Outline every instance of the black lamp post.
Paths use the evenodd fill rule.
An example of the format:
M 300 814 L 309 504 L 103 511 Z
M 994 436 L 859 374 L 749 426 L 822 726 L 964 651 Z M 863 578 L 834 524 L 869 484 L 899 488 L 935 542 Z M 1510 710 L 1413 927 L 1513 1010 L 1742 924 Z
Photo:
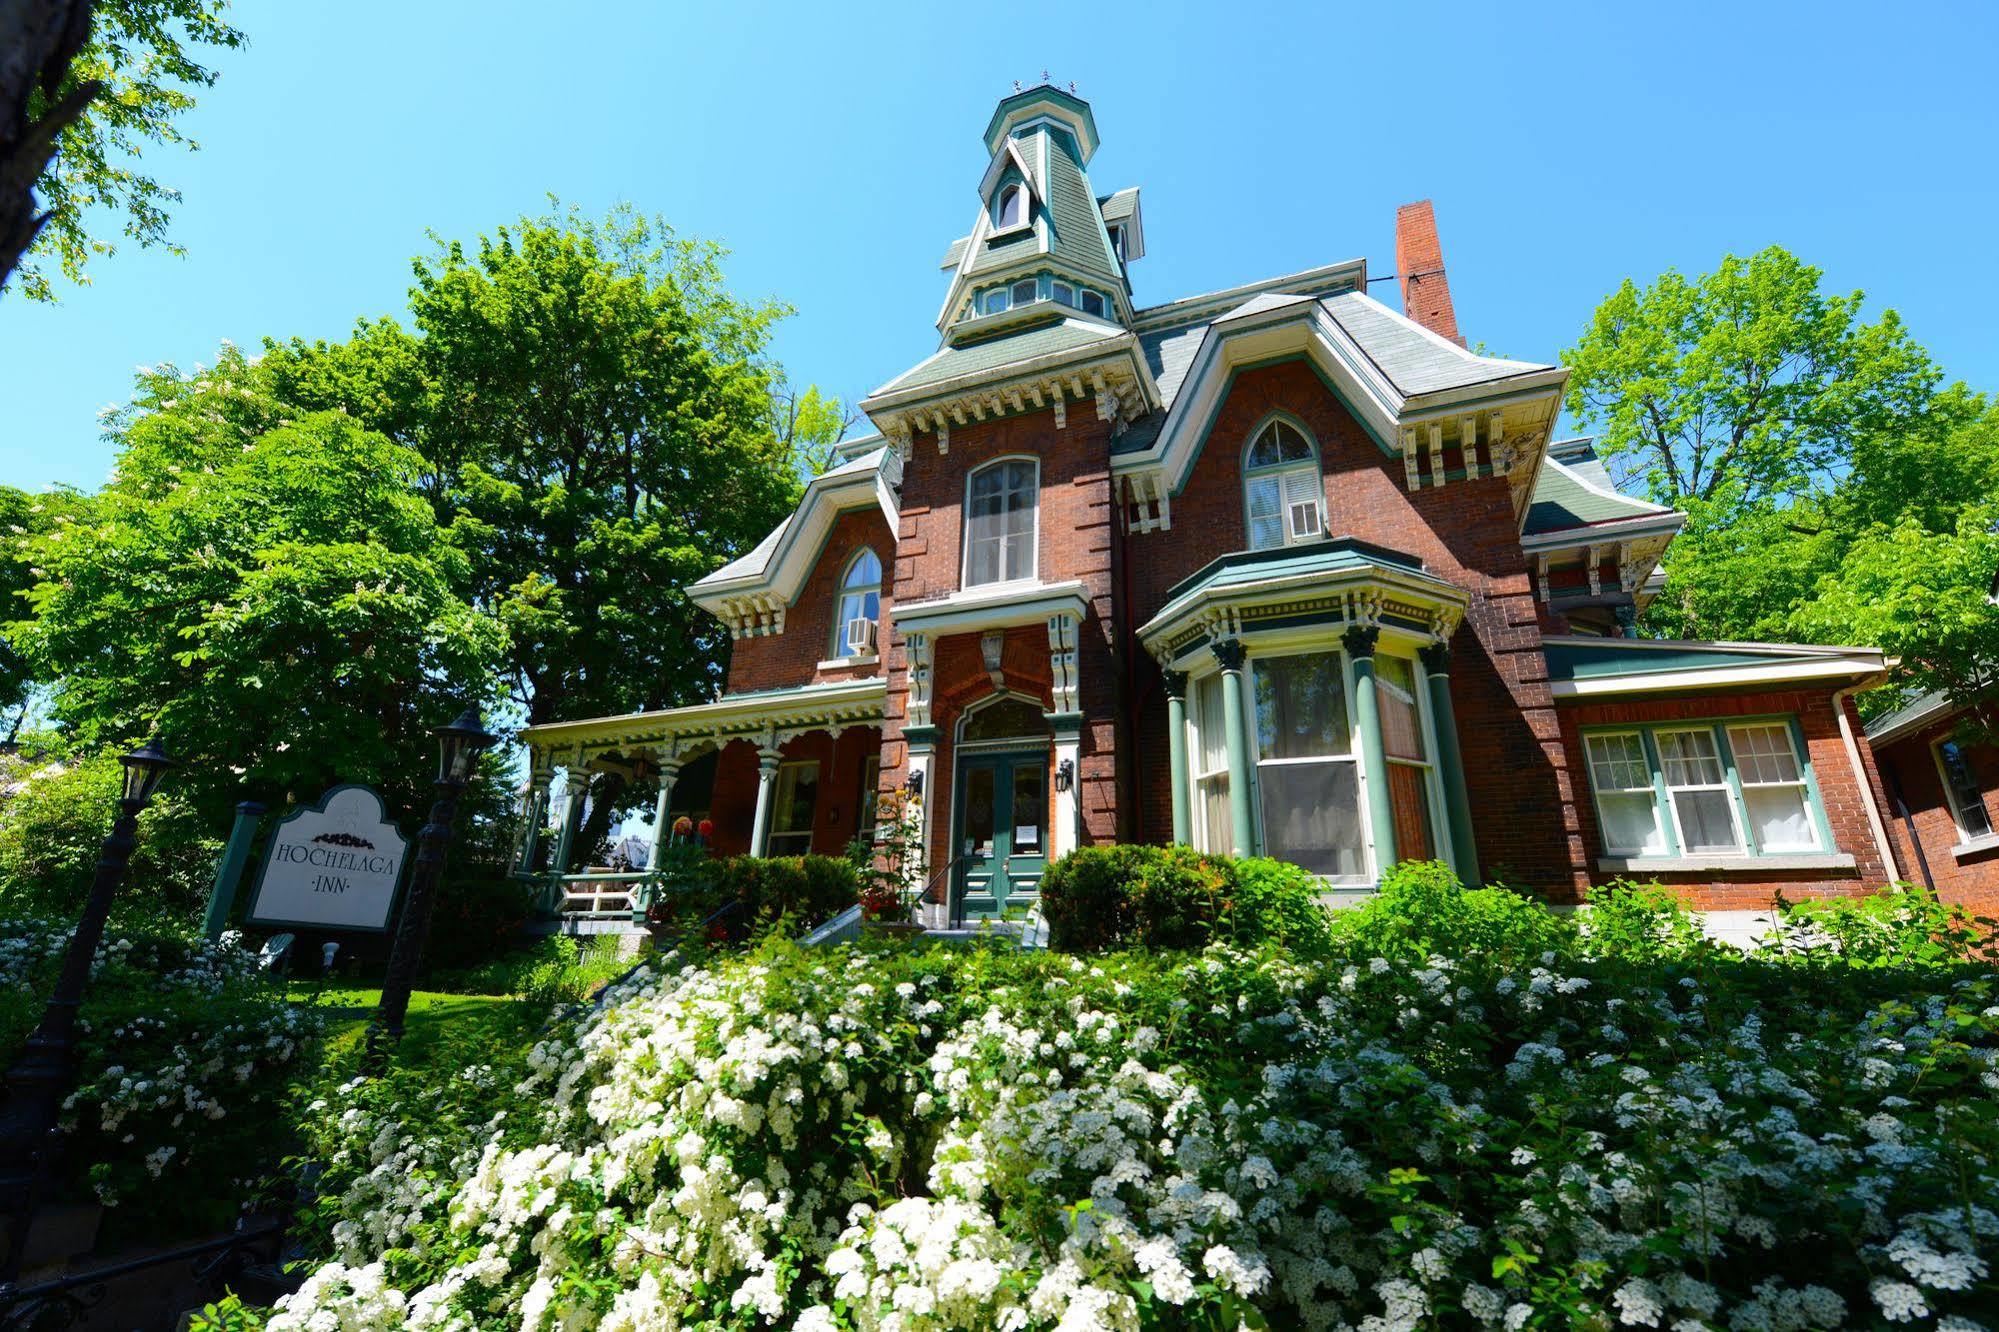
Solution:
M 370 1030 L 364 1060 L 364 1071 L 377 1074 L 386 1062 L 390 1049 L 401 1040 L 410 998 L 428 931 L 436 886 L 440 878 L 460 799 L 479 755 L 497 743 L 498 737 L 485 730 L 475 701 L 454 722 L 435 731 L 441 747 L 435 801 L 419 837 L 419 848 L 385 975 L 379 1009 Z
M 0 1282 L 18 1277 L 30 1220 L 53 1168 L 56 1145 L 53 1132 L 76 1069 L 75 1030 L 77 1017 L 112 904 L 136 845 L 137 819 L 176 762 L 151 739 L 142 749 L 120 756 L 125 770 L 117 820 L 103 843 L 92 884 L 56 984 L 39 1023 L 18 1060 L 5 1074 L 6 1100 L 0 1107 L 0 1199 L 11 1222 L 5 1256 L 0 1262 Z

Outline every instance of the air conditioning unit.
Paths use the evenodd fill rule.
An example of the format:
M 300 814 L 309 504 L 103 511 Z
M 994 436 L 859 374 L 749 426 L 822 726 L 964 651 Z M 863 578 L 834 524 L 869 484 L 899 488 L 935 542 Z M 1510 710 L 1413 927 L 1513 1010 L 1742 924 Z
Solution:
M 856 617 L 846 622 L 843 634 L 843 641 L 847 654 L 854 657 L 873 655 L 876 651 L 877 637 L 877 621 L 864 617 Z

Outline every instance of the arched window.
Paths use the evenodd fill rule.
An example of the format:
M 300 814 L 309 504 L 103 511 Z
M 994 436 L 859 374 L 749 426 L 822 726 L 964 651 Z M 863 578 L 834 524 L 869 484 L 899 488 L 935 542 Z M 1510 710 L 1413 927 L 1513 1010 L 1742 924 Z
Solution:
M 1003 230 L 1021 225 L 1024 221 L 1025 193 L 1020 184 L 1009 184 L 1002 189 L 999 195 L 996 208 L 996 228 Z
M 1008 308 L 1009 299 L 1007 290 L 1003 288 L 995 288 L 988 291 L 984 294 L 983 313 L 992 314 L 1003 312 Z
M 1011 291 L 1012 303 L 1017 306 L 1034 302 L 1037 298 L 1037 284 L 1035 279 L 1029 278 L 1015 282 L 1012 286 Z
M 972 472 L 968 479 L 964 586 L 969 586 L 1029 579 L 1035 577 L 1038 494 L 1038 465 L 1033 459 L 1001 459 Z
M 1320 472 L 1315 448 L 1299 429 L 1281 419 L 1268 422 L 1254 437 L 1244 456 L 1244 486 L 1250 549 L 1267 549 L 1319 538 L 1324 534 L 1323 501 Z
M 838 612 L 835 617 L 833 656 L 838 657 L 855 657 L 875 655 L 877 647 L 882 567 L 876 551 L 864 546 L 852 557 L 841 580 Z

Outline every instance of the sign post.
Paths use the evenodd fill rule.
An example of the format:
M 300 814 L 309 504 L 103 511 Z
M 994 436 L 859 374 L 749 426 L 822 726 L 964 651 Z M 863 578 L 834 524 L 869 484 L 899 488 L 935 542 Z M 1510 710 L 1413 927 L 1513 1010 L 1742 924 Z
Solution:
M 387 817 L 380 796 L 365 786 L 344 785 L 331 788 L 316 805 L 301 808 L 286 816 L 273 832 L 253 896 L 248 921 L 256 925 L 385 932 L 406 858 L 408 841 Z
M 256 801 L 242 801 L 237 807 L 236 818 L 213 882 L 204 921 L 204 936 L 212 942 L 219 939 L 224 930 L 251 853 L 261 818 L 266 807 Z

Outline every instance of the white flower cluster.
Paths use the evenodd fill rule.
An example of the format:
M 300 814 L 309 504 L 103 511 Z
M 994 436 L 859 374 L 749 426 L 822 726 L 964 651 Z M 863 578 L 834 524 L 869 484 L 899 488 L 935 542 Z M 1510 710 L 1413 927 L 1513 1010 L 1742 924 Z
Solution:
M 1800 983 L 1777 998 L 1754 987 L 1784 984 L 1744 959 L 1740 991 L 1710 978 L 1589 968 L 1550 956 L 1516 977 L 1460 960 L 1307 964 L 1215 948 L 1202 955 L 1098 961 L 974 949 L 769 951 L 700 965 L 669 959 L 533 1049 L 514 1087 L 478 1069 L 502 1114 L 460 1135 L 424 1131 L 420 1106 L 393 1117 L 332 1105 L 335 1168 L 347 1182 L 336 1256 L 273 1317 L 279 1331 L 383 1327 L 647 1330 L 714 1325 L 927 1332 L 932 1329 L 1126 1329 L 1191 1323 L 1411 1332 L 1419 1327 L 1638 1327 L 1786 1332 L 1870 1320 L 1969 1332 L 1992 1301 L 1999 1143 L 1999 1010 L 1989 978 L 1869 1006 Z

